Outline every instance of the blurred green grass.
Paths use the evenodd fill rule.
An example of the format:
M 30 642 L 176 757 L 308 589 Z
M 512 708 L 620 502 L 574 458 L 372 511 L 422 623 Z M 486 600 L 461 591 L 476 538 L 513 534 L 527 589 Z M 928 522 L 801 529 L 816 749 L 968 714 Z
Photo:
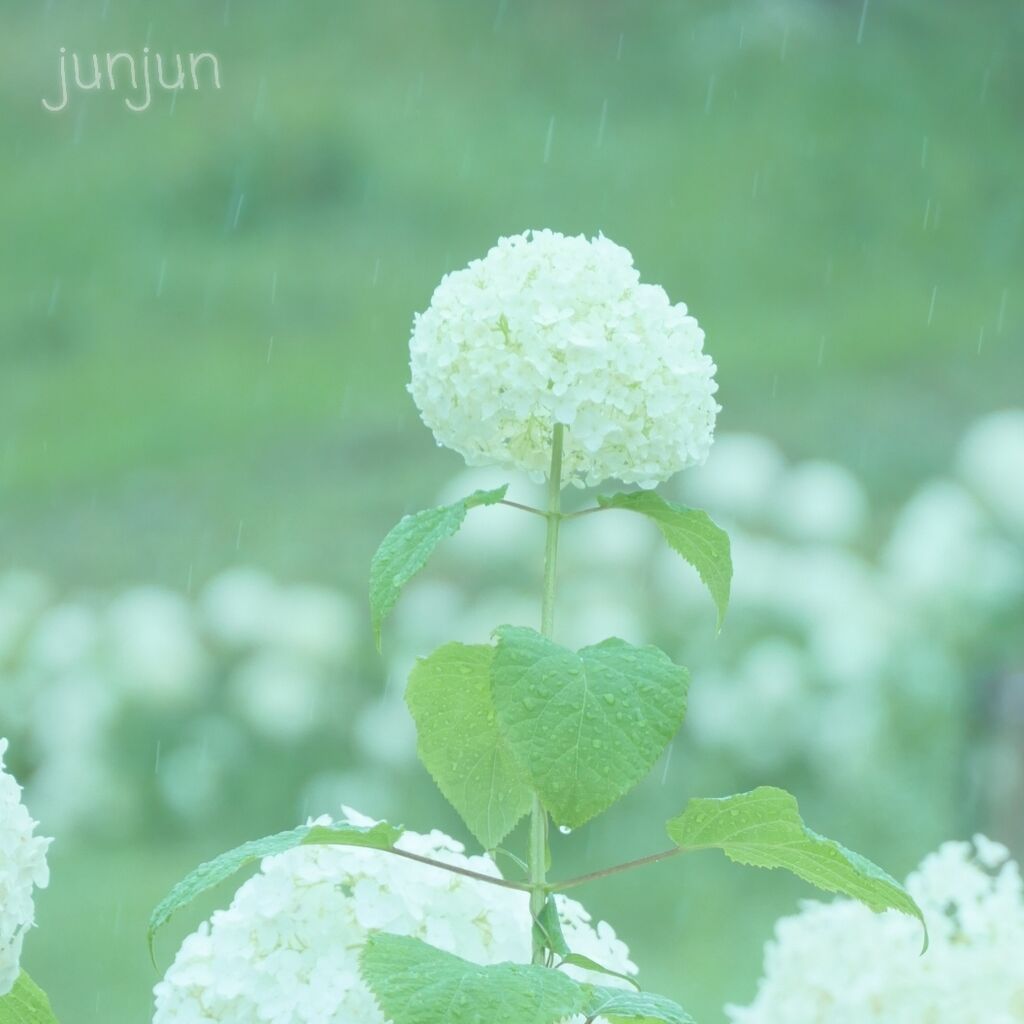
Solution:
M 853 466 L 880 492 L 896 496 L 946 461 L 950 442 L 977 413 L 1019 401 L 1024 365 L 1022 140 L 1019 115 L 1024 14 L 1016 3 L 833 2 L 526 2 L 372 4 L 108 0 L 9 3 L 0 48 L 4 158 L 0 165 L 0 565 L 38 568 L 68 587 L 147 579 L 182 587 L 236 561 L 255 561 L 284 575 L 360 587 L 383 524 L 429 499 L 458 461 L 434 448 L 404 391 L 407 328 L 442 274 L 483 253 L 498 235 L 533 226 L 606 234 L 632 248 L 642 274 L 692 306 L 720 368 L 723 428 L 759 430 L 780 439 L 794 455 L 829 455 Z M 54 889 L 44 896 L 28 956 L 69 1021 L 144 1021 L 149 983 L 141 934 L 146 909 L 181 872 L 237 835 L 177 847 L 55 851 Z M 645 895 L 615 885 L 589 902 L 615 917 L 662 984 L 712 1021 L 725 997 L 744 997 L 771 917 L 791 907 L 794 890 L 765 887 L 713 868 L 659 874 Z M 225 85 L 133 116 L 110 93 L 75 98 L 68 114 L 45 115 L 38 100 L 52 93 L 59 45 L 81 52 L 139 51 L 147 42 L 160 52 L 211 50 L 220 55 Z M 664 943 L 646 923 L 679 885 L 679 915 Z

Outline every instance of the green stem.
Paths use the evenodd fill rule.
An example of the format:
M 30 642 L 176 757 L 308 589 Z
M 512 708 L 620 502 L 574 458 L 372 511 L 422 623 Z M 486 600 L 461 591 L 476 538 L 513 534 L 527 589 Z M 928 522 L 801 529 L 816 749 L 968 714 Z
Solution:
M 554 428 L 546 514 L 547 524 L 541 621 L 541 633 L 550 639 L 553 634 L 558 540 L 561 521 L 561 479 L 564 438 L 564 426 L 557 423 Z M 531 889 L 530 909 L 532 918 L 537 921 L 543 911 L 548 895 L 546 880 L 548 853 L 548 816 L 538 797 L 535 793 L 531 815 L 529 853 L 528 858 Z M 536 964 L 545 964 L 547 951 L 543 935 L 534 927 L 532 961 Z
M 392 847 L 380 851 L 402 858 L 472 879 L 477 881 L 484 882 L 503 888 L 533 893 L 533 889 L 530 885 L 485 874 L 403 850 L 396 849 Z
M 560 882 L 550 883 L 547 888 L 551 892 L 560 892 L 623 872 L 631 870 L 668 859 L 690 851 L 681 847 L 674 848 L 600 870 Z
M 553 638 L 556 572 L 559 531 L 562 516 L 561 509 L 561 477 L 564 435 L 564 427 L 559 423 L 554 429 L 548 493 L 547 518 L 547 531 L 544 570 L 544 583 L 541 622 L 541 631 L 544 637 Z

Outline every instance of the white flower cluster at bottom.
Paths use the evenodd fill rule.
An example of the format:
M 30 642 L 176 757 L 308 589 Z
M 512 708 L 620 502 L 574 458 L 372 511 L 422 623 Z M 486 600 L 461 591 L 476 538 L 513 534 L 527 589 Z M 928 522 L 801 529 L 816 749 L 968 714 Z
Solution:
M 359 955 L 368 933 L 378 931 L 415 936 L 439 948 L 482 964 L 530 960 L 531 928 L 526 895 L 373 850 L 311 845 L 263 860 L 261 872 L 241 886 L 228 910 L 220 911 L 186 939 L 163 981 L 157 985 L 154 1024 L 384 1024 L 385 1020 L 359 973 Z M 594 925 L 580 903 L 558 897 L 563 929 L 570 948 L 617 972 L 635 975 L 627 948 L 604 921 Z M 496 877 L 501 875 L 491 859 L 481 856 L 466 857 L 460 843 L 436 830 L 427 835 L 406 832 L 397 844 L 402 849 Z M 575 977 L 604 985 L 623 984 L 616 979 L 568 969 Z M 347 821 L 364 825 L 372 822 L 346 809 Z
M 34 924 L 33 891 L 35 887 L 45 887 L 49 881 L 46 853 L 50 840 L 33 834 L 36 824 L 21 801 L 21 788 L 13 777 L 4 770 L 4 757 L 8 745 L 6 739 L 0 739 L 0 996 L 6 995 L 15 984 L 20 970 L 20 959 L 25 932 Z
M 950 842 L 928 857 L 906 885 L 925 913 L 930 935 L 930 949 L 920 956 L 920 927 L 913 919 L 891 912 L 878 916 L 859 903 L 841 899 L 829 904 L 806 902 L 798 915 L 781 920 L 766 949 L 764 975 L 752 1005 L 726 1007 L 732 1024 L 1018 1024 L 1024 1020 L 1024 890 L 1019 869 L 1006 848 L 978 835 L 973 842 Z

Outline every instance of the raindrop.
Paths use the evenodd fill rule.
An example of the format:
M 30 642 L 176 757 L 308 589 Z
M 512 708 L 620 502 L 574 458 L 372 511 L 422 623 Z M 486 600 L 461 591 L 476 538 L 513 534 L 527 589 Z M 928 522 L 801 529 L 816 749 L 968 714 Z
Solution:
M 563 835 L 570 835 L 574 831 L 570 827 L 562 825 L 558 827 L 558 831 Z
M 53 284 L 47 309 L 47 316 L 53 316 L 58 304 L 61 288 L 61 278 L 56 278 Z
M 274 337 L 272 334 L 269 339 L 266 360 L 268 364 L 270 363 L 274 344 Z
M 550 161 L 555 125 L 555 117 L 553 114 L 549 120 L 544 148 L 543 161 L 546 164 Z
M 705 114 L 710 113 L 712 105 L 716 80 L 716 75 L 712 74 L 709 79 L 707 88 L 704 108 Z
M 610 706 L 616 704 L 616 699 L 614 695 L 610 693 L 605 693 L 603 696 L 604 702 Z
M 980 355 L 983 346 L 985 331 L 984 325 L 979 328 L 979 333 L 977 347 L 977 353 Z
M 617 49 L 616 54 L 616 61 L 620 61 L 622 57 L 624 42 L 624 33 L 620 32 L 618 39 Z
M 936 284 L 932 291 L 926 323 L 929 326 L 932 322 L 936 303 L 938 287 Z
M 165 257 L 161 262 L 158 274 L 156 289 L 156 296 L 159 297 L 162 295 L 166 274 L 168 261 Z
M 863 6 L 859 23 L 856 41 L 859 46 L 861 44 L 864 36 L 867 14 L 870 0 L 864 0 Z
M 276 269 L 272 272 L 271 287 L 271 298 L 270 296 L 271 305 L 275 305 L 277 299 L 278 273 Z
M 928 153 L 929 139 L 927 135 L 925 135 L 922 140 L 921 155 L 921 168 L 924 169 L 926 165 Z
M 926 204 L 922 227 L 923 230 L 927 230 L 929 220 L 931 212 L 931 208 L 932 202 L 930 196 L 926 202 L 926 203 Z
M 999 309 L 996 324 L 996 331 L 997 335 L 1002 333 L 1004 322 L 1009 289 L 1004 287 L 1001 297 Z
M 238 526 L 236 536 L 236 545 L 235 543 L 236 551 L 240 549 L 241 545 L 244 525 L 244 521 L 240 519 Z
M 161 753 L 161 740 L 157 740 L 155 753 L 154 768 L 154 775 L 158 775 L 160 771 Z
M 236 229 L 239 223 L 245 199 L 245 192 L 239 191 L 234 202 L 234 209 L 232 221 L 232 229 Z
M 381 263 L 380 257 L 378 256 L 375 261 L 371 285 L 374 286 L 378 283 Z

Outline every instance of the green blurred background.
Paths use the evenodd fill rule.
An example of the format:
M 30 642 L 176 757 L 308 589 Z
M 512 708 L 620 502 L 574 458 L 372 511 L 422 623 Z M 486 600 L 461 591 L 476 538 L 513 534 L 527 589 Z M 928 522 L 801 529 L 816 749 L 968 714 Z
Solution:
M 1019 3 L 814 0 L 614 3 L 607 0 L 378 3 L 162 0 L 6 0 L 0 52 L 4 160 L 0 166 L 0 568 L 40 571 L 62 592 L 106 591 L 141 581 L 188 593 L 233 564 L 257 564 L 285 580 L 316 581 L 360 595 L 375 542 L 403 512 L 430 503 L 459 460 L 435 447 L 405 391 L 408 328 L 442 274 L 483 253 L 498 236 L 532 227 L 605 234 L 633 250 L 641 274 L 691 306 L 719 366 L 722 430 L 764 433 L 793 456 L 831 458 L 855 470 L 885 512 L 947 463 L 958 436 L 977 415 L 1021 402 L 1024 361 L 1022 126 L 1024 11 Z M 153 980 L 142 933 L 149 908 L 188 867 L 232 841 L 293 824 L 297 797 L 264 784 L 273 747 L 252 768 L 262 793 L 191 830 L 168 820 L 58 841 L 26 961 L 68 1022 L 129 1024 L 148 1019 Z M 650 983 L 670 990 L 706 1021 L 720 1020 L 723 1001 L 750 997 L 764 937 L 803 889 L 710 866 L 661 865 L 640 882 L 614 882 L 587 897 L 631 943 Z M 85 54 L 143 50 L 216 53 L 224 87 L 155 98 L 152 110 L 134 115 L 110 92 L 72 95 L 68 111 L 45 113 L 39 99 L 54 96 L 58 47 Z M 901 874 L 961 820 L 929 835 L 893 837 L 893 828 L 842 836 Z M 457 826 L 413 769 L 417 798 L 397 813 L 412 827 Z M 628 854 L 660 846 L 659 831 L 637 808 L 620 810 L 600 836 L 629 828 Z M 385 673 L 361 646 L 358 671 L 337 681 L 373 693 Z M 150 732 L 124 738 L 144 751 L 128 763 L 152 773 Z M 564 857 L 581 861 L 587 850 L 569 842 Z M 309 761 L 323 768 L 335 752 L 319 750 Z

